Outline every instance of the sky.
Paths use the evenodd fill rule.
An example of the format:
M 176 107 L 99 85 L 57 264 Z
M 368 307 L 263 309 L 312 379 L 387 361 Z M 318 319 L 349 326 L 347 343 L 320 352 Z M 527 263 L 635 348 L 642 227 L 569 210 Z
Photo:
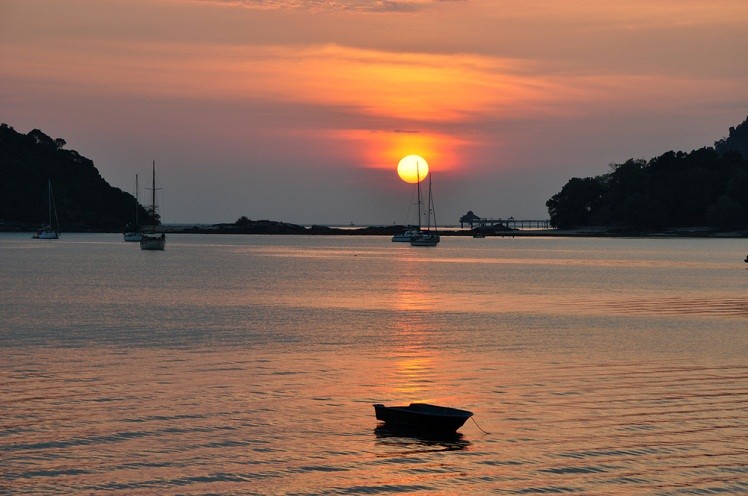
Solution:
M 412 186 L 397 177 L 397 164 L 404 155 L 418 154 L 429 163 L 438 225 L 453 225 L 469 210 L 487 218 L 547 219 L 546 202 L 572 177 L 591 177 L 609 172 L 611 163 L 710 146 L 748 117 L 748 2 L 741 0 L 103 0 L 0 0 L 0 120 L 25 133 L 37 128 L 91 159 L 108 184 L 133 193 L 137 174 L 143 187 L 154 159 L 164 223 L 230 223 L 242 216 L 303 224 L 382 225 L 412 222 Z

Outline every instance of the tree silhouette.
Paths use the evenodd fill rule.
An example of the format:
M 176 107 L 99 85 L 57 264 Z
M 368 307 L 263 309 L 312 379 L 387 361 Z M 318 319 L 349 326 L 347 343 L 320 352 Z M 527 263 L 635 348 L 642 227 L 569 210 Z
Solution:
M 63 230 L 93 230 L 116 231 L 134 219 L 136 207 L 140 219 L 148 219 L 148 212 L 138 204 L 132 195 L 110 186 L 100 175 L 93 162 L 75 151 L 63 149 L 66 143 L 62 138 L 53 139 L 37 128 L 26 134 L 19 133 L 7 124 L 0 124 L 0 219 L 5 225 L 38 226 L 45 222 L 47 215 L 47 183 L 51 180 L 58 216 Z
M 629 228 L 647 228 L 705 226 L 720 228 L 748 227 L 748 162 L 738 150 L 748 148 L 748 120 L 730 131 L 730 136 L 715 143 L 717 148 L 706 147 L 687 153 L 670 151 L 650 160 L 630 159 L 621 164 L 612 164 L 610 173 L 588 178 L 573 178 L 546 203 L 553 227 L 568 228 L 583 226 L 615 226 Z

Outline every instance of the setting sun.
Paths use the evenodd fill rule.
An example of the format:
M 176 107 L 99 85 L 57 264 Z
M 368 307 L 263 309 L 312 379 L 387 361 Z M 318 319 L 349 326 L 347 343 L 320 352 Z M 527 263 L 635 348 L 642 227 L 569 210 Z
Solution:
M 414 184 L 425 179 L 429 172 L 428 164 L 425 159 L 417 155 L 409 155 L 404 157 L 399 161 L 397 169 L 398 175 L 403 181 Z

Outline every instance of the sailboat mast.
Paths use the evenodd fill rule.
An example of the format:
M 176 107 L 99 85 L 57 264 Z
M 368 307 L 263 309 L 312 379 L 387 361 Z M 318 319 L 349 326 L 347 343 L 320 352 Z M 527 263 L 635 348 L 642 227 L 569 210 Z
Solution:
M 156 194 L 155 181 L 155 161 L 153 161 L 152 176 L 152 210 L 151 214 L 152 224 L 152 232 L 155 233 L 156 231 L 156 220 L 155 216 L 156 212 L 155 198 Z
M 427 231 L 431 232 L 430 231 L 431 211 L 432 208 L 431 203 L 432 196 L 431 198 L 431 175 L 429 175 L 429 189 L 427 205 Z
M 138 228 L 138 205 L 139 207 L 138 196 L 139 192 L 138 189 L 138 176 L 136 173 L 136 177 L 135 200 L 136 198 L 135 207 L 135 224 L 134 228 L 136 232 Z
M 418 229 L 420 232 L 421 224 L 421 201 L 420 180 L 419 163 L 417 160 L 416 164 L 417 182 L 417 192 L 418 200 L 417 198 L 418 208 Z
M 434 227 L 436 232 L 436 218 L 434 209 L 431 183 L 432 179 L 432 174 L 429 174 L 429 197 L 428 201 L 429 217 L 429 228 L 430 226 L 430 221 L 433 213 Z
M 49 225 L 49 229 L 51 230 L 53 229 L 52 214 L 52 200 L 51 181 L 52 180 L 48 179 L 48 209 Z
M 430 186 L 429 190 L 431 207 L 433 215 L 434 224 L 435 232 L 437 229 L 437 223 L 436 219 L 435 208 L 433 202 L 433 198 L 431 192 L 431 177 L 433 176 L 430 176 Z

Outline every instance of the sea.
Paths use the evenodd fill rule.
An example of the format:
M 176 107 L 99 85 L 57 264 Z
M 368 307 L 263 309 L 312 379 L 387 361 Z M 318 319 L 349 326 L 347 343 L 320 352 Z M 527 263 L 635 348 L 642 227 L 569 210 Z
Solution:
M 437 248 L 416 248 L 378 236 L 286 236 L 170 234 L 164 252 L 143 251 L 117 234 L 63 234 L 59 240 L 35 240 L 28 234 L 0 233 L 0 494 L 359 495 L 417 494 L 430 495 L 502 494 L 681 495 L 748 494 L 748 268 L 746 239 L 514 237 L 444 237 Z M 453 437 L 393 431 L 376 421 L 372 404 L 407 405 L 415 401 L 470 410 L 475 414 Z

